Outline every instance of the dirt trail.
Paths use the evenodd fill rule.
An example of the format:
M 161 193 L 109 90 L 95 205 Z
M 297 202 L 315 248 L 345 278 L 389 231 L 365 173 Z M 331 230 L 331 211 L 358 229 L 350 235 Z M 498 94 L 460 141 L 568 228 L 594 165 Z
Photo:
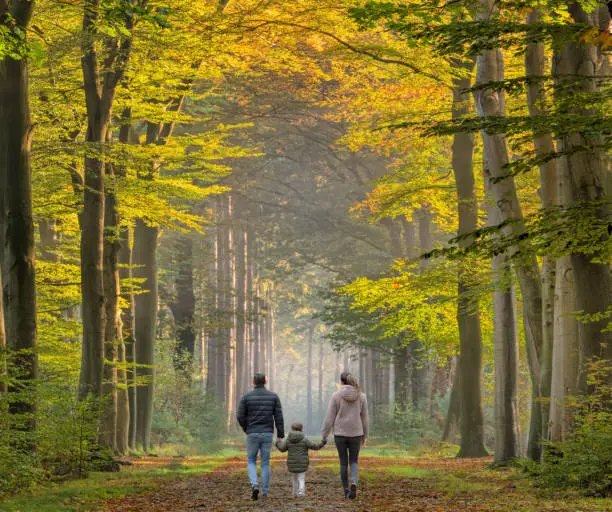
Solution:
M 273 457 L 270 497 L 253 502 L 250 498 L 250 492 L 246 470 L 246 457 L 236 457 L 226 460 L 218 469 L 200 476 L 188 476 L 181 480 L 162 481 L 158 490 L 151 493 L 109 501 L 101 508 L 106 512 L 170 512 L 195 511 L 228 512 L 232 511 L 275 512 L 293 511 L 312 512 L 350 511 L 435 512 L 597 512 L 612 511 L 612 500 L 585 500 L 577 498 L 540 497 L 527 480 L 521 479 L 518 471 L 493 471 L 486 468 L 492 459 L 402 459 L 363 457 L 360 461 L 360 485 L 357 500 L 345 501 L 339 480 L 337 460 L 333 452 L 315 453 L 306 479 L 307 497 L 299 499 L 291 497 L 291 482 L 282 457 Z
M 376 486 L 370 485 L 367 478 L 361 483 L 357 499 L 349 501 L 343 499 L 343 494 L 336 468 L 332 468 L 332 458 L 322 458 L 313 462 L 306 478 L 307 496 L 299 499 L 291 497 L 291 483 L 283 460 L 272 461 L 271 489 L 268 498 L 261 498 L 256 502 L 251 501 L 245 459 L 234 458 L 215 471 L 200 476 L 172 482 L 152 494 L 135 496 L 107 502 L 102 510 L 106 512 L 125 512 L 232 511 L 315 511 L 319 512 L 338 511 L 400 510 L 427 511 L 448 510 L 442 507 L 444 500 L 438 493 L 431 491 L 423 480 L 410 480 L 394 478 L 376 478 Z M 361 464 L 365 470 L 376 463 L 366 459 Z

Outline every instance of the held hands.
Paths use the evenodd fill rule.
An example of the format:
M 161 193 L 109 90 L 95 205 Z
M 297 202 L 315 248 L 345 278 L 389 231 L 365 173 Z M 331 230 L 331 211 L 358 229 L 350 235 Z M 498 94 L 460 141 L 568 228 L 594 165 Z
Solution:
M 325 447 L 328 441 L 326 438 L 323 438 L 321 441 L 321 442 L 323 446 L 324 447 Z

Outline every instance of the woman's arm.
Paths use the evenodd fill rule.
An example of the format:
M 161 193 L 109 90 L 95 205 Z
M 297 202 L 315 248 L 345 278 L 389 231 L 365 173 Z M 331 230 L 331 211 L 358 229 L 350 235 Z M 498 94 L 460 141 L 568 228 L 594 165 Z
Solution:
M 319 450 L 324 447 L 326 443 L 322 441 L 320 442 L 315 442 L 308 439 L 306 440 L 307 448 L 310 449 L 315 450 Z
M 369 429 L 368 421 L 369 421 L 368 415 L 368 411 L 367 398 L 365 394 L 362 395 L 363 398 L 361 406 L 361 415 L 360 413 L 362 423 L 363 433 L 363 444 L 365 444 L 365 441 L 368 435 Z
M 323 424 L 322 431 L 322 438 L 327 439 L 333 427 L 338 411 L 338 406 L 336 398 L 333 394 L 329 403 L 328 410 L 326 417 Z

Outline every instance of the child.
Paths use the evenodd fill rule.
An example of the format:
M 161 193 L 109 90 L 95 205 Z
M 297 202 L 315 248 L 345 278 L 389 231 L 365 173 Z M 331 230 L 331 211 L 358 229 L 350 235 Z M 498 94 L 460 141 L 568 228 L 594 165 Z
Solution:
M 282 452 L 288 451 L 287 464 L 288 469 L 292 476 L 293 492 L 293 497 L 304 497 L 305 493 L 305 474 L 309 465 L 308 449 L 318 450 L 324 447 L 327 441 L 323 440 L 319 443 L 313 442 L 306 438 L 303 432 L 303 425 L 299 422 L 294 422 L 291 427 L 291 431 L 285 440 L 277 440 L 276 445 L 278 449 Z

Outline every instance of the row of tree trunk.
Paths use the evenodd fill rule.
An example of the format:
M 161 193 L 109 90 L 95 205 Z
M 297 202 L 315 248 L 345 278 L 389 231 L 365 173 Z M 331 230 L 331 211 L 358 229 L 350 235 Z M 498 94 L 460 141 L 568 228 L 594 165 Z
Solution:
M 276 383 L 276 327 L 273 284 L 258 274 L 258 258 L 263 256 L 252 227 L 244 221 L 240 203 L 231 194 L 216 199 L 216 227 L 213 236 L 213 255 L 210 269 L 205 314 L 213 319 L 203 337 L 206 369 L 206 388 L 208 393 L 226 407 L 228 430 L 231 426 L 235 410 L 242 395 L 249 390 L 255 373 L 266 373 L 270 387 L 274 387 Z
M 560 440 L 570 429 L 566 399 L 579 391 L 589 392 L 586 382 L 587 363 L 594 357 L 610 358 L 610 333 L 605 331 L 605 320 L 581 323 L 576 320 L 576 310 L 593 316 L 606 311 L 611 301 L 612 290 L 608 264 L 593 262 L 591 256 L 579 251 L 557 258 L 545 257 L 541 268 L 533 252 L 519 255 L 518 241 L 527 234 L 513 176 L 508 173 L 509 154 L 505 135 L 483 130 L 485 183 L 492 205 L 489 211 L 489 225 L 503 227 L 503 234 L 518 240 L 507 252 L 494 257 L 492 264 L 496 286 L 494 302 L 496 461 L 501 462 L 520 456 L 517 399 L 518 365 L 515 302 L 508 272 L 512 269 L 516 275 L 521 294 L 523 320 L 532 385 L 532 412 L 527 454 L 536 461 L 542 455 L 542 440 Z M 603 221 L 608 214 L 606 203 L 606 176 L 610 161 L 602 153 L 597 138 L 574 133 L 556 140 L 557 157 L 540 166 L 542 208 L 549 210 L 556 207 L 567 209 L 597 205 L 593 215 Z M 456 386 L 460 397 L 462 433 L 460 456 L 485 455 L 480 400 L 480 332 L 477 301 L 469 298 L 470 287 L 459 273 L 459 318 L 461 346 Z M 597 77 L 607 66 L 594 45 L 571 43 L 556 46 L 552 71 L 560 101 L 567 100 L 567 84 L 571 82 L 574 91 L 597 92 Z M 504 81 L 504 63 L 501 49 L 493 48 L 478 55 L 474 97 L 477 113 L 482 118 L 506 117 L 504 93 L 492 85 Z M 473 142 L 469 134 L 457 133 L 453 145 L 453 160 L 459 204 L 459 237 L 476 230 L 473 155 Z M 543 44 L 532 42 L 527 47 L 525 66 L 529 79 L 528 104 L 531 116 L 546 115 L 546 94 L 544 89 L 545 59 Z M 577 2 L 569 4 L 569 12 L 575 22 L 596 27 L 609 25 L 609 13 L 604 6 L 589 15 Z M 469 113 L 468 78 L 456 78 L 454 85 L 453 119 L 457 120 Z M 552 134 L 535 133 L 534 141 L 537 157 L 550 155 L 556 152 Z M 491 0 L 482 0 L 483 16 L 490 14 L 496 8 Z M 565 113 L 584 115 L 589 113 L 577 106 L 571 106 Z M 454 62 L 457 70 L 471 70 L 471 62 Z M 533 11 L 529 15 L 528 23 L 537 23 L 540 13 Z M 470 244 L 470 239 L 463 239 L 460 244 Z

